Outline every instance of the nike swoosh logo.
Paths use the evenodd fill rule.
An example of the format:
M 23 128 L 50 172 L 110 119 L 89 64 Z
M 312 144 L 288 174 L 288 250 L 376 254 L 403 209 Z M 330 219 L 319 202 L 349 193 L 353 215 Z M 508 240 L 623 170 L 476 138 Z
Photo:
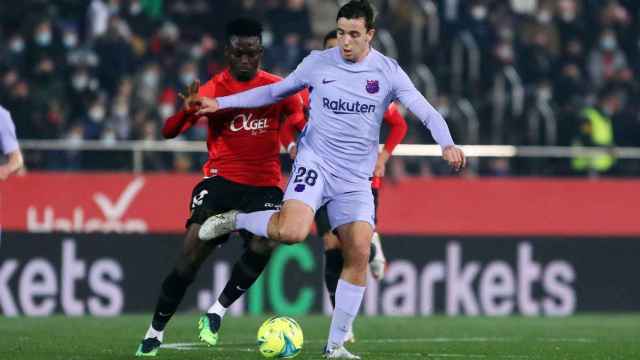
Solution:
M 167 313 L 159 312 L 158 314 L 163 317 L 167 317 L 172 315 L 172 313 Z
M 335 80 L 329 80 L 323 79 L 322 82 L 322 84 L 326 84 L 331 83 L 337 81 Z
M 241 286 L 236 286 L 236 288 L 238 291 L 242 291 L 243 292 L 247 290 L 240 287 Z

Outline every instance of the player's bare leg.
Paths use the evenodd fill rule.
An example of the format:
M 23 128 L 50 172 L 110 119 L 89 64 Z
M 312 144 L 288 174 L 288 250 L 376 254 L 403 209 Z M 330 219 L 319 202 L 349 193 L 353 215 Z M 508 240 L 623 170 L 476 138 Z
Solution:
M 199 336 L 202 341 L 211 346 L 216 345 L 218 340 L 218 335 L 221 324 L 227 309 L 251 287 L 266 267 L 273 251 L 278 246 L 277 242 L 248 234 L 243 234 L 243 236 L 250 236 L 249 243 L 243 254 L 234 265 L 231 274 L 231 276 L 222 292 L 215 303 L 208 309 L 206 314 L 200 317 L 198 324 L 199 332 Z
M 161 287 L 160 293 L 151 324 L 138 349 L 135 356 L 155 356 L 159 347 L 163 340 L 164 330 L 168 322 L 175 312 L 183 298 L 188 287 L 193 281 L 200 266 L 211 253 L 220 241 L 203 242 L 197 237 L 201 225 L 193 223 L 189 227 L 187 233 L 184 239 L 182 252 L 179 256 L 173 269 L 164 280 Z
M 287 244 L 294 244 L 302 242 L 308 235 L 313 221 L 314 211 L 310 206 L 299 200 L 291 199 L 285 201 L 280 211 L 269 210 L 246 213 L 240 213 L 236 211 L 231 211 L 221 214 L 212 216 L 204 222 L 199 232 L 199 236 L 204 242 L 227 234 L 238 229 L 243 229 L 260 236 L 268 238 L 275 241 Z
M 338 235 L 342 243 L 344 262 L 342 273 L 336 289 L 335 307 L 331 323 L 329 337 L 325 351 L 325 358 L 348 358 L 359 359 L 359 357 L 349 353 L 344 347 L 344 343 L 347 332 L 351 327 L 361 305 L 366 285 L 366 277 L 371 239 L 373 231 L 371 224 L 361 221 L 357 221 L 337 227 Z

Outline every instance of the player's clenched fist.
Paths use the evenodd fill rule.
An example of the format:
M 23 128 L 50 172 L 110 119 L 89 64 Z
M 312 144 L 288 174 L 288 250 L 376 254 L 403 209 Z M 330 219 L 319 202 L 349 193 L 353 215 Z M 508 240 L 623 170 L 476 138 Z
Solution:
M 464 168 L 466 164 L 465 156 L 463 150 L 454 145 L 448 145 L 443 151 L 443 159 L 447 161 L 452 168 L 458 171 Z

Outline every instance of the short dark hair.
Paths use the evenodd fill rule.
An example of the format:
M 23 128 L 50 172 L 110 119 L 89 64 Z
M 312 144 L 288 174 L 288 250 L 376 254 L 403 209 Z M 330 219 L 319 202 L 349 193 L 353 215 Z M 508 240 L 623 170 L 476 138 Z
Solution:
M 228 44 L 233 36 L 252 37 L 257 37 L 262 44 L 262 36 L 263 28 L 262 24 L 258 21 L 252 18 L 240 17 L 226 24 L 226 30 L 225 39 Z
M 337 22 L 339 18 L 354 19 L 363 18 L 365 21 L 365 26 L 368 31 L 374 28 L 375 18 L 374 10 L 372 6 L 368 0 L 352 0 L 346 4 L 339 9 L 336 19 Z
M 332 30 L 325 35 L 323 42 L 323 46 L 326 47 L 327 42 L 332 39 L 337 39 L 337 30 Z

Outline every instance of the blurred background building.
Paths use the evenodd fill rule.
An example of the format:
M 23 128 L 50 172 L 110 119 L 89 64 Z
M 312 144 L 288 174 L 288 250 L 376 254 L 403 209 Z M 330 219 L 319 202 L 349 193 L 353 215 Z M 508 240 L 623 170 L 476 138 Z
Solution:
M 376 48 L 397 59 L 434 106 L 447 118 L 457 143 L 465 144 L 640 146 L 640 103 L 632 100 L 640 96 L 640 2 L 630 0 L 374 0 L 379 13 Z M 266 25 L 264 69 L 286 76 L 311 49 L 320 49 L 322 36 L 334 27 L 337 1 L 273 0 L 133 0 L 49 1 L 27 0 L 18 2 L 0 2 L 0 40 L 4 45 L 0 50 L 0 102 L 12 112 L 19 139 L 64 139 L 70 143 L 92 140 L 114 143 L 120 140 L 158 140 L 162 121 L 180 106 L 177 92 L 195 79 L 205 81 L 223 68 L 222 41 L 225 22 L 239 15 L 255 16 Z M 581 175 L 585 174 L 628 175 L 638 173 L 638 162 L 623 162 L 611 157 L 594 164 L 580 158 L 553 160 L 491 159 L 480 162 L 471 173 L 483 175 Z M 52 170 L 131 169 L 130 155 L 84 152 L 27 151 L 26 159 L 28 168 Z M 197 171 L 207 154 L 144 153 L 145 171 Z M 395 177 L 449 174 L 441 162 L 419 157 L 392 159 L 389 170 Z M 432 139 L 419 122 L 410 119 L 406 144 L 432 144 Z M 202 140 L 207 136 L 205 127 L 186 133 L 184 140 Z

